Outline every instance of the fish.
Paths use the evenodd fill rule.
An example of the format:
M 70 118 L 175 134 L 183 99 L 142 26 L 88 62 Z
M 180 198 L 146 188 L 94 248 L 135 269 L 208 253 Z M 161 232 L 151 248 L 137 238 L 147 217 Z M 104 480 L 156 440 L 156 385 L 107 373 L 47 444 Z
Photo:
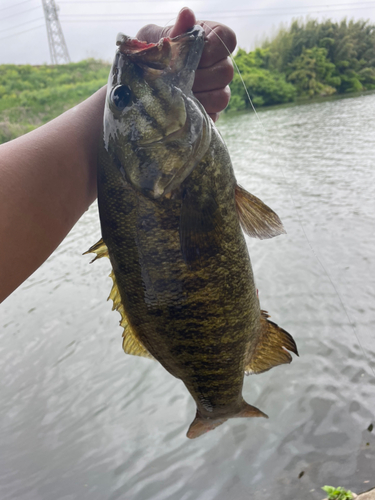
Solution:
M 87 251 L 97 254 L 94 259 L 110 257 L 113 284 L 109 297 L 113 302 L 113 308 L 120 312 L 123 330 L 123 348 L 126 353 L 156 360 L 172 375 L 182 381 L 197 404 L 196 415 L 187 432 L 188 439 L 196 438 L 224 423 L 230 418 L 269 417 L 260 410 L 244 401 L 242 393 L 245 374 L 264 372 L 275 366 L 293 361 L 290 351 L 298 355 L 297 347 L 291 335 L 271 321 L 267 312 L 261 310 L 244 233 L 261 239 L 273 237 L 285 232 L 279 217 L 258 198 L 238 185 L 226 145 L 210 117 L 192 92 L 194 77 L 205 43 L 205 33 L 201 26 L 194 26 L 190 31 L 173 38 L 164 37 L 157 43 L 149 43 L 121 34 L 116 38 L 117 50 L 108 81 L 103 127 L 103 139 L 98 168 L 98 201 L 102 238 Z

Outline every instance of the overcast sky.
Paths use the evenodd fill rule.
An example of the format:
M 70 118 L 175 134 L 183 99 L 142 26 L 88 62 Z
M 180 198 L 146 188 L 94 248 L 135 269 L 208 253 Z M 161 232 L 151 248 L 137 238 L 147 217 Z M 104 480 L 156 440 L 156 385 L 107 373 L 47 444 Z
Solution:
M 90 57 L 98 58 L 110 61 L 114 55 L 116 34 L 120 31 L 133 37 L 142 26 L 151 22 L 163 26 L 172 23 L 178 12 L 184 5 L 192 8 L 200 19 L 220 21 L 228 25 L 236 32 L 239 46 L 246 49 L 251 49 L 265 37 L 272 35 L 282 23 L 289 24 L 293 18 L 310 16 L 311 18 L 341 20 L 346 17 L 350 19 L 368 19 L 375 25 L 375 1 L 335 0 L 268 0 L 261 2 L 254 0 L 210 0 L 206 1 L 192 0 L 188 2 L 177 0 L 162 1 L 150 0 L 125 1 L 101 0 L 62 0 L 56 2 L 59 7 L 59 17 L 71 60 L 76 61 Z M 42 0 L 0 0 L 0 63 L 31 64 L 51 63 L 42 4 Z

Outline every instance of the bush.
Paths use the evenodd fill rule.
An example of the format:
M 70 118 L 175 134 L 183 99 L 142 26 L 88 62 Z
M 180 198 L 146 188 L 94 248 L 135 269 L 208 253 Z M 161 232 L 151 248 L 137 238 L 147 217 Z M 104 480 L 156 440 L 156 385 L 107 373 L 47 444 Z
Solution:
M 95 92 L 107 82 L 110 64 L 90 59 L 85 61 L 63 65 L 50 66 L 12 65 L 0 65 L 0 143 L 8 141 L 45 123 L 87 98 Z
M 229 109 L 243 109 L 251 106 L 244 87 L 244 84 L 255 106 L 270 105 L 284 103 L 294 100 L 296 93 L 294 86 L 286 81 L 285 75 L 276 72 L 272 72 L 266 69 L 268 57 L 268 52 L 260 49 L 247 53 L 240 49 L 235 57 L 236 64 L 241 72 L 243 82 L 238 74 L 235 74 L 231 86 L 232 97 L 229 105 Z

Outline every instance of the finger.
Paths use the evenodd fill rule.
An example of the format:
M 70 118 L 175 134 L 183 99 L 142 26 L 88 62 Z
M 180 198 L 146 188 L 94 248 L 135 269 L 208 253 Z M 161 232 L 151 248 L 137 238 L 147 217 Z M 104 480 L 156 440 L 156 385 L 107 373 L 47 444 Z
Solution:
M 169 28 L 168 36 L 173 38 L 190 30 L 196 24 L 196 20 L 195 15 L 191 9 L 184 7 L 179 13 L 176 20 L 175 25 Z
M 173 38 L 191 29 L 195 25 L 196 21 L 195 15 L 191 9 L 184 7 L 179 13 L 176 20 L 175 24 L 171 26 L 163 27 L 158 26 L 154 24 L 150 24 L 145 26 L 137 33 L 136 37 L 140 40 L 145 41 L 149 43 L 157 43 L 160 39 L 164 37 L 168 37 Z
M 209 92 L 198 92 L 193 95 L 199 100 L 206 110 L 208 114 L 212 114 L 219 113 L 228 105 L 230 98 L 230 89 L 227 85 L 225 88 L 211 91 Z
M 143 41 L 149 43 L 157 43 L 160 39 L 162 35 L 161 33 L 162 33 L 163 28 L 154 24 L 149 24 L 140 29 L 136 35 L 136 38 L 141 41 Z
M 198 21 L 205 31 L 207 39 L 199 65 L 200 68 L 208 67 L 223 59 L 227 58 L 228 52 L 232 53 L 236 46 L 236 35 L 232 29 L 222 24 L 209 21 Z
M 205 68 L 197 69 L 193 87 L 193 92 L 209 91 L 224 88 L 233 80 L 233 64 L 230 58 L 227 58 L 220 61 L 209 67 Z
M 212 65 L 228 56 L 228 50 L 231 54 L 236 46 L 236 35 L 230 28 L 220 23 L 209 21 L 196 21 L 195 16 L 192 10 L 188 8 L 183 8 L 179 13 L 177 17 L 176 22 L 173 26 L 168 26 L 163 28 L 154 24 L 145 25 L 137 34 L 137 38 L 148 43 L 157 43 L 163 37 L 174 37 L 187 31 L 192 28 L 195 23 L 201 24 L 206 33 L 206 42 L 200 62 L 199 66 L 200 68 L 212 66 Z

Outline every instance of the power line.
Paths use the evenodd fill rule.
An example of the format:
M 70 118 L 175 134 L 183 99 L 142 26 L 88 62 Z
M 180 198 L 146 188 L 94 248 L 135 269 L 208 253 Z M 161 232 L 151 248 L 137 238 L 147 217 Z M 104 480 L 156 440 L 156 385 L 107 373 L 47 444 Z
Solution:
M 45 27 L 45 26 L 46 25 L 42 24 L 38 26 L 36 26 L 27 30 L 22 31 L 17 33 L 14 33 L 10 35 L 4 36 L 6 37 L 1 37 L 0 40 L 2 40 L 19 35 L 33 30 L 38 28 Z
M 17 7 L 18 5 L 22 5 L 26 3 L 28 3 L 33 0 L 25 0 L 25 1 L 17 3 L 18 4 L 13 4 L 7 7 L 0 9 L 0 12 L 6 10 L 10 8 Z
M 68 23 L 73 22 L 105 22 L 128 21 L 132 21 L 152 19 L 160 20 L 172 15 L 170 12 L 162 13 L 154 13 L 144 14 L 140 13 L 115 15 L 117 17 L 105 17 L 108 16 L 113 16 L 113 14 L 94 14 L 90 15 L 68 14 L 61 16 L 61 20 Z M 345 8 L 341 8 L 339 9 L 309 10 L 310 11 L 296 12 L 255 13 L 249 10 L 231 12 L 225 11 L 215 11 L 215 17 L 246 17 L 251 16 L 255 17 L 272 16 L 290 16 L 338 12 L 348 10 Z M 200 17 L 207 14 L 211 15 L 213 13 L 196 11 L 198 16 Z M 358 7 L 355 9 L 368 9 L 368 7 Z M 83 19 L 76 19 L 81 17 Z
M 6 31 L 12 30 L 17 28 L 31 23 L 36 21 L 43 20 L 43 18 L 41 17 L 34 19 L 18 25 L 13 26 L 9 28 L 7 28 L 0 30 L 0 33 Z
M 106 5 L 111 3 L 116 4 L 120 4 L 124 5 L 129 4 L 134 5 L 134 2 L 126 2 L 119 0 L 98 1 L 82 0 L 75 1 L 71 0 L 64 0 L 59 2 L 59 4 L 73 4 L 75 5 L 80 4 L 101 5 Z M 306 8 L 310 8 L 333 7 L 351 7 L 355 8 L 359 4 L 363 4 L 374 5 L 375 3 L 374 1 L 364 1 L 362 2 L 349 3 L 333 4 L 316 4 L 303 7 Z M 291 9 L 300 9 L 302 6 L 284 6 L 282 7 L 266 8 L 262 8 L 246 9 L 253 11 L 265 11 Z M 159 3 L 159 1 L 143 0 L 144 3 L 149 3 L 154 4 Z M 164 0 L 163 3 L 176 3 L 176 0 Z M 141 0 L 138 0 L 138 4 Z M 212 14 L 212 11 L 209 12 Z
M 20 12 L 6 17 L 2 17 L 1 20 L 2 21 L 6 19 L 8 19 L 12 17 L 20 16 L 22 14 L 38 9 L 40 9 L 40 6 L 38 6 L 27 10 L 23 10 L 20 14 Z
M 134 5 L 134 2 L 129 2 L 118 0 L 99 1 L 81 0 L 78 1 L 70 0 L 59 1 L 59 5 L 62 4 L 85 4 L 87 3 L 91 5 L 106 5 L 110 3 L 122 4 L 123 5 L 127 4 Z M 160 3 L 159 0 L 138 0 L 137 3 L 143 2 L 146 3 L 153 3 L 155 4 Z M 163 3 L 175 3 L 180 0 L 163 0 Z

